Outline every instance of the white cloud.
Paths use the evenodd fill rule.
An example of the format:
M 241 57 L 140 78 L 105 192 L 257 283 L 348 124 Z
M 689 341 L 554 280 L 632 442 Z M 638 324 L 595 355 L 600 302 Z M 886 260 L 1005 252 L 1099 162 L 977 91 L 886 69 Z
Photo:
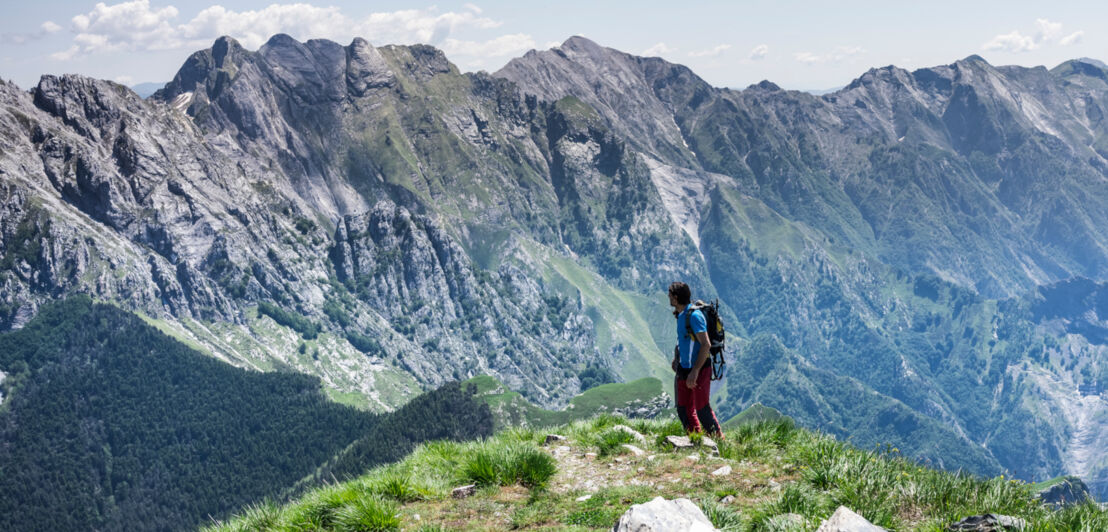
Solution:
M 1080 30 L 1063 37 L 1063 24 L 1059 22 L 1054 22 L 1047 19 L 1040 18 L 1035 21 L 1036 30 L 1033 35 L 1025 35 L 1018 30 L 1014 30 L 1009 33 L 998 35 L 982 45 L 982 49 L 986 51 L 1002 51 L 1012 53 L 1017 53 L 1033 51 L 1047 45 L 1059 45 L 1066 46 L 1081 42 L 1084 32 Z
M 661 57 L 659 56 L 670 54 L 676 51 L 676 49 L 671 48 L 663 42 L 659 42 L 654 45 L 644 50 L 641 55 L 647 57 Z
M 1045 19 L 1036 19 L 1036 25 L 1038 29 L 1036 36 L 1036 40 L 1040 42 L 1044 41 L 1048 42 L 1056 40 L 1062 31 L 1062 24 Z
M 498 57 L 518 55 L 531 49 L 535 48 L 536 44 L 532 37 L 526 34 L 509 34 L 485 42 L 463 41 L 448 38 L 443 44 L 442 49 L 448 54 L 469 55 L 487 57 Z
M 757 61 L 763 59 L 767 56 L 769 49 L 768 44 L 760 44 L 751 50 L 749 54 L 749 59 Z
M 67 61 L 71 59 L 77 55 L 80 51 L 80 46 L 74 45 L 68 49 L 50 54 L 49 58 L 56 61 Z
M 794 58 L 799 62 L 810 65 L 821 63 L 837 63 L 856 56 L 866 53 L 865 49 L 859 46 L 840 46 L 824 54 L 817 54 L 810 52 L 802 52 L 794 53 Z
M 133 0 L 112 5 L 98 3 L 90 12 L 72 17 L 73 43 L 68 49 L 51 54 L 51 58 L 63 60 L 98 52 L 203 48 L 220 36 L 229 35 L 249 49 L 258 48 L 274 34 L 285 33 L 298 39 L 325 38 L 344 43 L 360 36 L 378 45 L 424 43 L 446 47 L 448 42 L 460 54 L 471 50 L 498 53 L 505 49 L 535 46 L 529 36 L 518 34 L 506 35 L 483 42 L 460 41 L 450 36 L 459 29 L 490 30 L 501 26 L 501 22 L 482 16 L 479 6 L 467 4 L 464 11 L 440 12 L 436 7 L 373 13 L 361 19 L 350 18 L 337 7 L 320 7 L 307 3 L 273 4 L 259 10 L 235 11 L 216 4 L 207 8 L 188 21 L 177 21 L 179 13 L 175 6 L 152 7 L 149 0 Z
M 1082 42 L 1084 34 L 1084 31 L 1078 31 L 1068 36 L 1063 38 L 1058 43 L 1063 46 L 1068 46 Z
M 39 30 L 35 32 L 25 33 L 6 33 L 0 34 L 0 43 L 5 44 L 21 45 L 44 38 L 48 35 L 55 33 L 63 28 L 57 24 L 51 21 L 46 21 L 40 25 Z
M 177 39 L 170 21 L 178 16 L 178 10 L 172 6 L 152 10 L 148 0 L 135 0 L 109 6 L 99 2 L 89 13 L 75 16 L 71 20 L 71 28 L 76 34 L 74 41 L 82 53 L 133 49 L 137 46 L 151 49 L 172 48 Z
M 298 38 L 344 38 L 354 24 L 335 7 L 322 8 L 306 4 L 274 4 L 260 10 L 236 12 L 217 5 L 204 9 L 191 20 L 179 27 L 182 41 L 173 47 L 200 47 L 223 35 L 231 35 L 247 48 L 258 48 L 276 33 L 286 33 Z
M 691 52 L 687 53 L 689 57 L 716 57 L 732 47 L 730 44 L 720 44 L 710 49 Z
M 811 64 L 818 63 L 824 60 L 819 56 L 810 52 L 799 52 L 794 54 L 794 58 L 798 61 L 807 64 Z
M 1017 31 L 1012 31 L 1011 33 L 998 35 L 988 42 L 983 45 L 983 50 L 988 51 L 1005 51 L 1014 53 L 1030 51 L 1039 48 L 1033 37 L 1023 35 Z

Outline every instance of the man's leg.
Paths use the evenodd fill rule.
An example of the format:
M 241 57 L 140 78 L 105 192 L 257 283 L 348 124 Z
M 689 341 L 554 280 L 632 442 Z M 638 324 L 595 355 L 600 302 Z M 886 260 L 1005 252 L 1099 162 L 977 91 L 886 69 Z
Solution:
M 683 406 L 682 401 L 684 395 L 681 389 L 682 382 L 679 375 L 675 373 L 674 382 L 674 395 L 675 407 L 678 417 L 681 422 L 684 429 L 688 432 L 688 417 L 686 408 Z
M 696 420 L 697 429 L 703 429 L 706 434 L 715 435 L 720 432 L 720 426 L 709 404 L 711 380 L 711 370 L 710 366 L 706 366 L 698 375 L 697 382 L 697 388 L 692 390 L 693 394 L 692 400 L 689 403 L 691 416 L 695 416 Z
M 722 434 L 722 428 L 710 405 L 702 407 L 698 412 L 698 418 L 702 423 L 707 434 L 714 436 L 718 436 Z
M 686 432 L 690 433 L 695 432 L 702 432 L 702 426 L 698 415 L 698 411 L 692 406 L 690 405 L 686 407 L 687 416 L 689 421 L 685 426 Z
M 678 417 L 682 424 L 682 425 L 686 432 L 690 432 L 690 421 L 687 408 L 681 405 L 677 405 L 676 409 Z

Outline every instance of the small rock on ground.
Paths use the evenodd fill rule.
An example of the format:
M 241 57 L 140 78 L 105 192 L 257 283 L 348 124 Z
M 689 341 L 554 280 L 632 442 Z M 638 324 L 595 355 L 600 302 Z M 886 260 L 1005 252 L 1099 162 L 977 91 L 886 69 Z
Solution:
M 635 456 L 641 456 L 645 455 L 645 451 L 638 447 L 631 444 L 623 444 L 622 447 L 630 452 Z
M 645 444 L 646 440 L 645 436 L 632 428 L 625 425 L 616 425 L 612 427 L 612 430 L 616 430 L 625 432 L 631 435 L 635 440 L 641 444 Z
M 726 476 L 732 474 L 732 469 L 730 465 L 726 465 L 712 472 L 711 475 L 716 476 Z
M 567 438 L 564 436 L 556 434 L 548 434 L 545 440 L 545 444 L 550 444 L 556 442 L 561 442 L 566 441 Z
M 468 485 L 455 488 L 452 491 L 452 497 L 457 499 L 466 498 L 475 494 L 476 492 L 476 485 Z
M 995 514 L 983 514 L 985 515 L 970 516 L 948 526 L 947 530 L 953 532 L 1012 532 L 1022 530 L 1027 527 L 1027 523 L 1023 519 L 1007 516 Z

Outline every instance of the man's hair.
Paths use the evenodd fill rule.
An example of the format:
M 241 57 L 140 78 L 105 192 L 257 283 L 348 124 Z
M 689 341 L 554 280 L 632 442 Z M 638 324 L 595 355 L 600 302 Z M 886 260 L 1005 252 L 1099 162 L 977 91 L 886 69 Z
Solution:
M 691 300 L 691 290 L 688 285 L 682 282 L 674 282 L 669 286 L 668 293 L 676 299 L 679 304 L 690 304 Z

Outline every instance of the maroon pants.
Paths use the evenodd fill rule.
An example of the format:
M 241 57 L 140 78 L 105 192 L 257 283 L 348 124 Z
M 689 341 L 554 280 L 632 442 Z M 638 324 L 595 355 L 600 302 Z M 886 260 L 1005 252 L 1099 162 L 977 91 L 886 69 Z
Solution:
M 711 367 L 706 365 L 698 374 L 696 383 L 697 387 L 693 389 L 689 389 L 686 382 L 688 374 L 684 371 L 679 371 L 675 378 L 676 406 L 680 418 L 687 432 L 706 432 L 710 434 L 717 434 L 721 431 L 721 427 L 709 403 L 711 378 L 712 374 Z

